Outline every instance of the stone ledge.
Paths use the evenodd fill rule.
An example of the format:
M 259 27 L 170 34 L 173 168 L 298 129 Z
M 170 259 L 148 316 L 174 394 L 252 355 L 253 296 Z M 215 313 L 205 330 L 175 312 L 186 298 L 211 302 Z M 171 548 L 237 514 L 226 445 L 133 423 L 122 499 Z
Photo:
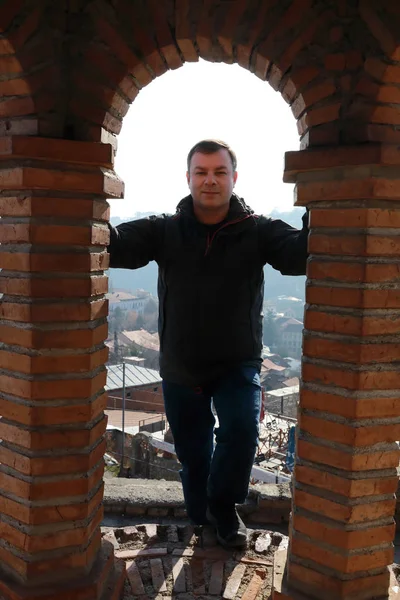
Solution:
M 180 482 L 158 480 L 111 478 L 105 478 L 104 511 L 106 515 L 124 515 L 134 517 L 150 517 L 184 519 L 186 518 L 182 489 Z M 291 509 L 291 493 L 289 484 L 257 484 L 251 487 L 246 503 L 238 507 L 241 517 L 249 524 L 256 523 L 269 524 L 288 523 Z

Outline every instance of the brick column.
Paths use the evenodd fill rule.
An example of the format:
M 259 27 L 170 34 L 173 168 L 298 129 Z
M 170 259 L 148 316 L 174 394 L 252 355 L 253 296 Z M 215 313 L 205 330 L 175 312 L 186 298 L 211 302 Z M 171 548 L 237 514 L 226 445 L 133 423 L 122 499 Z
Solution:
M 101 543 L 100 524 L 102 519 L 104 434 L 106 426 L 104 413 L 107 351 L 104 342 L 107 335 L 107 280 L 104 270 L 109 265 L 105 246 L 108 241 L 107 221 L 109 213 L 106 197 L 123 195 L 123 185 L 112 170 L 113 154 L 111 145 L 36 138 L 10 137 L 0 139 L 0 215 L 0 292 L 4 293 L 0 307 L 0 595 L 6 599 L 49 600 L 86 600 L 118 598 L 124 575 L 121 565 L 114 566 L 112 548 Z
M 399 453 L 396 440 L 400 440 L 400 183 L 400 152 L 396 146 L 371 145 L 304 151 L 287 154 L 285 180 L 296 183 L 296 205 L 310 207 L 310 225 L 308 277 L 307 281 L 302 376 L 298 429 L 297 456 L 293 486 L 293 511 L 287 572 L 290 593 L 279 595 L 275 589 L 275 598 L 296 597 L 295 589 L 310 598 L 333 600 L 388 598 L 390 572 L 387 567 L 393 562 L 394 515 Z

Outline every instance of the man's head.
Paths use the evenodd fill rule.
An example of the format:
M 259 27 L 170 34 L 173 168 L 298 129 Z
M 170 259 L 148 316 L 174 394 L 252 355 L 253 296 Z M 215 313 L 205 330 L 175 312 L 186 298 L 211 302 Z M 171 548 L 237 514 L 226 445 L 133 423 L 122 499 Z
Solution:
M 202 217 L 207 214 L 210 216 L 209 222 L 213 221 L 213 214 L 221 220 L 225 217 L 229 209 L 229 203 L 237 177 L 236 167 L 237 163 L 236 156 L 232 149 L 224 142 L 217 140 L 203 140 L 195 145 L 190 151 L 187 158 L 187 179 L 190 191 L 193 199 L 194 209 L 197 216 Z

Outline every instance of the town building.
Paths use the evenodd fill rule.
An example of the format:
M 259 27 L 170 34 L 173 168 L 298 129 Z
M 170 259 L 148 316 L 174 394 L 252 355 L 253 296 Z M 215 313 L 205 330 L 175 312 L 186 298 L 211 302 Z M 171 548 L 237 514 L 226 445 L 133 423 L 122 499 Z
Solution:
M 125 386 L 125 408 L 127 411 L 158 412 L 164 412 L 163 396 L 161 383 L 162 381 L 158 371 L 140 366 L 133 365 L 128 363 L 122 363 L 115 365 L 107 366 L 107 379 L 105 388 L 108 393 L 107 409 L 121 410 L 123 406 L 123 391 Z
M 279 347 L 283 350 L 286 355 L 297 358 L 301 356 L 302 345 L 303 323 L 297 319 L 282 317 L 276 320 L 279 331 Z
M 125 330 L 118 334 L 118 340 L 120 347 L 124 347 L 128 348 L 132 351 L 136 351 L 139 357 L 143 359 L 143 366 L 149 369 L 159 370 L 159 354 L 160 346 L 158 333 L 151 333 L 143 329 L 138 330 L 128 331 Z
M 107 294 L 107 296 L 109 303 L 109 310 L 111 314 L 117 307 L 124 311 L 130 311 L 134 310 L 139 314 L 143 314 L 146 305 L 148 301 L 151 296 L 149 292 L 143 292 L 139 295 L 134 295 L 128 292 L 120 290 L 122 291 L 117 291 Z

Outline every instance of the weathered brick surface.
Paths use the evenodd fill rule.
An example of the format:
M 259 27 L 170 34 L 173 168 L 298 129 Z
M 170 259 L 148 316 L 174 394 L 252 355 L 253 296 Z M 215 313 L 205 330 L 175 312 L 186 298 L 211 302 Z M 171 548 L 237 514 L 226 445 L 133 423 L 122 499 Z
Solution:
M 103 343 L 107 333 L 104 270 L 108 268 L 107 240 L 108 207 L 104 199 L 123 195 L 123 185 L 112 170 L 116 141 L 125 114 L 140 90 L 162 74 L 200 56 L 212 61 L 237 62 L 281 92 L 296 118 L 303 151 L 287 157 L 285 180 L 296 183 L 296 203 L 311 206 L 308 277 L 299 447 L 302 463 L 327 465 L 326 482 L 314 480 L 312 497 L 319 498 L 318 488 L 332 484 L 346 500 L 341 506 L 353 510 L 352 493 L 374 496 L 373 489 L 391 489 L 390 474 L 399 458 L 390 442 L 398 436 L 398 401 L 394 395 L 400 384 L 396 371 L 399 349 L 394 337 L 400 332 L 397 267 L 399 211 L 392 203 L 399 201 L 399 108 L 400 57 L 396 26 L 399 12 L 394 3 L 315 3 L 308 0 L 249 2 L 150 1 L 146 3 L 74 2 L 65 7 L 55 3 L 47 10 L 41 2 L 14 0 L 0 6 L 0 177 L 2 183 L 0 241 L 0 293 L 4 294 L 0 317 L 0 407 L 3 415 L 0 463 L 33 477 L 87 472 L 100 461 L 104 374 L 100 370 L 106 358 Z M 330 589 L 343 599 L 352 594 L 350 586 L 329 580 Z M 11 565 L 11 550 L 3 550 L 2 562 L 26 574 L 24 558 Z M 305 585 L 313 570 L 295 573 L 294 580 Z M 371 578 L 371 594 L 380 594 L 384 581 Z M 113 598 L 120 592 L 120 576 L 116 570 L 108 580 L 117 582 Z M 104 591 L 97 588 L 81 598 L 100 598 Z M 324 588 L 329 581 L 316 576 L 311 585 Z M 43 454 L 51 443 L 56 444 L 55 457 Z M 72 400 L 78 408 L 75 414 L 68 405 Z M 47 405 L 38 411 L 38 400 Z M 37 577 L 33 566 L 28 577 Z M 339 560 L 337 568 L 348 568 Z M 358 420 L 373 419 L 366 425 Z
M 389 174 L 400 162 L 398 149 L 371 145 L 352 153 L 350 148 L 290 153 L 286 161 L 286 180 L 296 183 L 297 204 L 311 204 L 309 250 L 311 255 L 307 267 L 306 307 L 304 324 L 302 380 L 293 499 L 294 507 L 288 565 L 290 587 L 313 595 L 326 578 L 329 597 L 345 599 L 352 597 L 352 585 L 340 583 L 344 579 L 364 580 L 360 589 L 360 598 L 371 598 L 388 583 L 383 574 L 393 557 L 394 516 L 399 454 L 396 442 L 400 434 L 396 393 L 400 383 L 395 366 L 400 358 L 396 337 L 400 331 L 398 315 L 397 231 L 398 211 L 387 200 L 397 200 L 400 187 L 396 178 Z M 373 570 L 374 576 L 381 570 L 382 578 L 378 581 L 371 577 L 371 588 L 365 582 L 365 572 Z M 328 60 L 340 62 L 344 57 L 336 55 Z
M 0 140 L 0 158 L 13 161 L 13 168 L 0 165 L 3 188 L 13 187 L 13 195 L 2 197 L 3 214 L 8 218 L 0 226 L 1 254 L 1 290 L 4 294 L 0 308 L 1 366 L 0 387 L 1 421 L 0 512 L 2 516 L 0 557 L 5 569 L 15 579 L 37 584 L 74 583 L 75 577 L 87 577 L 100 551 L 100 525 L 103 514 L 104 435 L 107 419 L 104 415 L 107 349 L 104 345 L 108 305 L 105 295 L 107 284 L 104 270 L 108 264 L 105 247 L 110 237 L 105 222 L 109 210 L 101 196 L 122 194 L 122 185 L 112 170 L 113 148 L 109 145 L 52 140 L 47 144 L 44 139 L 10 137 Z M 81 598 L 102 598 L 105 581 Z M 40 190 L 38 198 L 31 192 L 20 197 L 26 185 Z M 110 566 L 110 577 L 120 578 Z M 71 200 L 60 196 L 60 192 L 72 196 Z M 76 598 L 80 597 L 80 590 L 75 586 Z M 91 252 L 93 245 L 101 251 Z M 9 589 L 5 597 L 12 597 Z

